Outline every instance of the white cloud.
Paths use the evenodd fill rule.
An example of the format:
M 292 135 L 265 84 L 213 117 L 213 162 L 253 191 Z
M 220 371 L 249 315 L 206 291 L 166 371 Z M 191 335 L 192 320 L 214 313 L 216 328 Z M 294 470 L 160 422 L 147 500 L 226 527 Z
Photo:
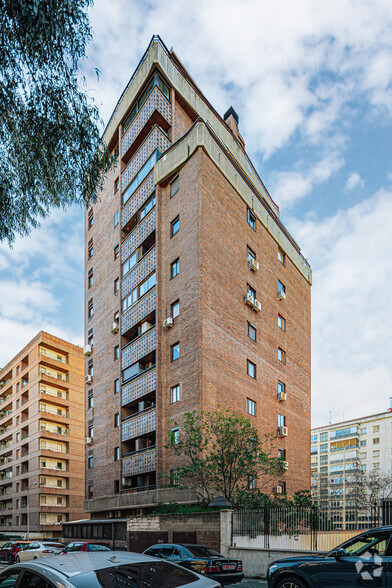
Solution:
M 361 177 L 359 173 L 355 172 L 354 172 L 352 173 L 351 173 L 347 180 L 345 188 L 347 189 L 345 190 L 353 190 L 353 189 L 358 187 L 363 188 L 365 184 L 365 182 Z
M 314 186 L 322 183 L 326 181 L 344 165 L 344 160 L 336 153 L 331 153 L 305 171 L 292 171 L 278 172 L 271 175 L 271 180 L 272 184 L 271 193 L 274 199 L 280 207 L 285 206 L 287 208 L 295 203 L 296 201 L 305 197 L 313 190 Z M 303 162 L 296 167 L 303 167 Z
M 365 201 L 322 221 L 309 220 L 302 223 L 293 223 L 296 237 L 302 245 L 305 253 L 310 253 L 313 270 L 312 305 L 312 408 L 314 423 L 319 425 L 328 423 L 330 410 L 334 419 L 351 418 L 388 409 L 388 399 L 392 392 L 392 367 L 390 361 L 392 354 L 392 318 L 388 310 L 389 294 L 392 290 L 392 275 L 390 271 L 390 260 L 392 256 L 392 242 L 388 228 L 392 223 L 392 193 L 382 190 Z

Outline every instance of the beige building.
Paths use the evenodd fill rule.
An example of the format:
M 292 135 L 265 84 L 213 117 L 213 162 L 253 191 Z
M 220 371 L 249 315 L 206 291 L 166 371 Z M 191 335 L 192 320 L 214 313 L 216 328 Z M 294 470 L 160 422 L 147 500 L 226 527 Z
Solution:
M 0 371 L 0 532 L 30 533 L 30 537 L 61 537 L 61 522 L 83 517 L 82 505 L 84 490 L 84 438 L 85 434 L 84 401 L 84 365 L 82 348 L 42 331 Z
M 333 519 L 339 527 L 345 522 L 347 529 L 357 516 L 355 511 L 362 502 L 359 492 L 358 481 L 362 477 L 368 477 L 378 472 L 385 476 L 392 475 L 392 402 L 391 408 L 384 412 L 359 418 L 312 429 L 311 444 L 311 485 L 312 495 L 321 507 L 331 509 Z M 382 492 L 378 498 L 383 499 Z

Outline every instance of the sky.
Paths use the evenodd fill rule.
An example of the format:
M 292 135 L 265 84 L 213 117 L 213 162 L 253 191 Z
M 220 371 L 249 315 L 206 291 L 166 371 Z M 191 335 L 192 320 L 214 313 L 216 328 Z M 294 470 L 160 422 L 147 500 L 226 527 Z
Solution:
M 240 131 L 246 142 L 246 149 L 269 192 L 280 208 L 281 217 L 313 268 L 312 305 L 312 419 L 315 426 L 385 411 L 392 395 L 392 324 L 390 299 L 392 290 L 392 12 L 389 0 L 274 0 L 200 0 L 190 3 L 179 0 L 97 0 L 89 12 L 94 35 L 82 67 L 89 95 L 96 101 L 105 124 L 153 35 L 159 34 L 168 48 L 172 48 L 220 115 L 232 105 L 239 115 Z M 54 211 L 29 238 L 18 239 L 12 249 L 0 244 L 0 365 L 6 364 L 41 328 L 78 344 L 83 344 L 83 211 L 75 207 L 65 211 Z M 95 67 L 102 73 L 97 81 Z

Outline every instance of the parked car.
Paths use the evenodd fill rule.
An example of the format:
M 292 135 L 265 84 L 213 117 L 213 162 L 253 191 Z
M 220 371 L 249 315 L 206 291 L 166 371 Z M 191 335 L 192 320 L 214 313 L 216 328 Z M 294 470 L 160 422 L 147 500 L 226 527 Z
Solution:
M 113 588 L 117 586 L 133 586 L 155 588 L 221 588 L 217 582 L 199 575 L 176 565 L 137 553 L 107 551 L 103 552 L 77 552 L 70 554 L 44 558 L 28 562 L 16 564 L 0 573 L 0 588 L 68 588 Z
M 84 552 L 89 551 L 111 551 L 110 547 L 106 544 L 97 542 L 71 542 L 63 549 L 63 553 L 77 552 L 80 551 Z
M 320 555 L 282 559 L 273 563 L 268 567 L 267 578 L 269 588 L 310 588 L 322 586 L 324 588 L 335 588 L 357 586 L 392 586 L 392 526 L 373 529 L 357 535 L 335 548 L 325 555 Z
M 17 553 L 24 548 L 30 544 L 31 544 L 31 541 L 21 541 L 9 541 L 4 544 L 0 549 L 0 561 L 7 561 L 8 564 L 11 564 L 15 562 L 15 558 Z
M 241 581 L 244 576 L 242 566 L 242 561 L 238 560 L 225 558 L 224 556 L 206 546 L 201 545 L 183 544 L 156 544 L 144 551 L 144 554 L 167 560 L 214 579 L 222 584 L 233 584 Z
M 28 561 L 34 559 L 38 559 L 50 555 L 56 555 L 61 553 L 65 547 L 65 545 L 58 542 L 50 541 L 52 542 L 45 541 L 41 542 L 33 542 L 28 545 L 18 552 L 15 559 L 17 563 L 22 562 Z

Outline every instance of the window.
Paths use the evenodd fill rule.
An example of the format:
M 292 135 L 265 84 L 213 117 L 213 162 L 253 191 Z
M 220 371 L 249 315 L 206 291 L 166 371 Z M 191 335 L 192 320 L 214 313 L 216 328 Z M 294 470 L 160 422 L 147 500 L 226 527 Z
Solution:
M 114 418 L 114 427 L 117 428 L 120 426 L 120 417 L 119 413 L 115 413 Z
M 92 469 L 93 467 L 93 456 L 89 456 L 88 455 L 87 460 L 88 469 Z
M 248 246 L 247 249 L 247 260 L 249 264 L 252 261 L 256 262 L 256 255 Z
M 114 281 L 114 294 L 117 294 L 119 291 L 119 278 L 116 278 Z
M 140 170 L 131 183 L 127 188 L 123 195 L 123 204 L 125 204 L 128 200 L 132 194 L 147 176 L 153 168 L 155 164 L 158 159 L 160 154 L 157 149 L 150 157 Z
M 177 216 L 171 223 L 171 237 L 173 237 L 179 230 L 180 225 L 179 216 Z
M 380 426 L 378 425 L 374 426 L 373 427 L 373 432 L 378 432 L 380 430 Z
M 174 445 L 179 443 L 179 427 L 175 427 L 170 430 L 171 441 L 171 445 Z
M 379 444 L 379 438 L 373 438 L 373 444 Z
M 176 385 L 170 388 L 170 399 L 171 403 L 175 403 L 179 401 L 180 399 L 180 386 L 178 385 Z
M 285 265 L 286 256 L 284 252 L 279 248 L 278 249 L 278 260 L 283 264 L 281 265 Z
M 320 433 L 320 442 L 323 442 L 328 441 L 328 432 L 324 432 Z
M 173 319 L 179 316 L 180 310 L 179 300 L 178 300 L 171 304 L 171 315 Z
M 154 286 L 156 285 L 156 274 L 155 272 L 150 276 L 143 282 L 139 285 L 139 298 L 140 298 L 146 293 Z
M 119 223 L 119 210 L 117 210 L 114 215 L 114 227 L 116 227 Z
M 114 462 L 119 461 L 120 457 L 120 454 L 119 447 L 115 447 L 114 450 Z
M 247 323 L 247 334 L 249 338 L 250 338 L 254 341 L 256 341 L 257 333 L 257 329 L 252 323 L 248 322 Z
M 252 227 L 252 229 L 256 231 L 256 215 L 249 209 L 247 209 L 247 220 L 248 224 Z
M 379 457 L 380 455 L 380 451 L 378 450 L 374 451 L 373 452 L 373 457 Z
M 320 444 L 320 454 L 325 453 L 329 452 L 328 451 L 328 444 L 326 443 L 322 443 L 324 444 Z
M 170 485 L 173 486 L 178 486 L 179 484 L 179 478 L 178 469 L 171 469 L 170 472 Z
M 278 414 L 278 427 L 280 428 L 284 426 L 285 426 L 286 420 L 284 415 Z
M 360 459 L 366 459 L 367 457 L 367 452 L 361 452 L 359 455 Z
M 284 460 L 286 460 L 286 450 L 284 449 L 278 449 L 278 458 Z
M 321 456 L 320 457 L 320 464 L 328 463 L 328 455 L 323 455 Z
M 311 443 L 314 444 L 312 443 L 317 443 L 318 439 L 318 435 L 317 434 L 315 435 L 311 435 Z
M 248 293 L 254 298 L 256 298 L 256 290 L 248 284 L 247 287 L 248 285 Z
M 286 482 L 283 481 L 279 481 L 276 487 L 276 492 L 279 494 L 286 494 Z
M 364 447 L 365 446 L 367 445 L 367 441 L 365 440 L 361 440 L 360 442 L 360 446 Z
M 156 203 L 156 199 L 155 192 L 147 201 L 142 207 L 139 212 L 139 222 L 153 209 Z
M 120 355 L 119 350 L 119 345 L 118 345 L 114 347 L 114 360 L 120 359 L 119 358 Z
M 249 360 L 247 360 L 247 374 L 251 377 L 255 379 L 256 379 L 256 365 L 252 362 Z
M 115 394 L 119 393 L 120 389 L 120 381 L 121 380 L 118 379 L 114 380 L 114 392 Z
M 171 346 L 171 361 L 173 361 L 177 360 L 180 356 L 180 348 L 179 341 Z
M 281 394 L 286 392 L 286 386 L 284 382 L 278 381 L 278 393 L 280 393 Z M 317 440 L 317 435 L 316 438 Z
M 373 468 L 375 469 L 379 469 L 380 465 L 379 462 L 375 462 L 374 464 L 373 462 Z
M 247 399 L 247 413 L 253 416 L 256 416 L 256 402 L 248 398 Z
M 88 214 L 88 231 L 93 225 L 93 211 L 91 208 Z
M 93 249 L 93 239 L 91 239 L 88 243 L 88 259 L 90 259 L 93 255 L 94 250 Z
M 93 425 L 90 425 L 88 428 L 88 436 L 92 438 L 93 438 L 94 434 Z
M 114 259 L 117 259 L 119 256 L 119 252 L 120 252 L 119 248 L 119 244 L 116 244 L 114 247 Z
M 361 428 L 360 430 L 360 434 L 366 434 L 367 432 L 367 428 Z
M 156 284 L 156 273 L 154 272 L 143 282 L 137 287 L 133 289 L 129 295 L 123 300 L 122 305 L 123 313 L 134 304 Z
M 93 398 L 93 394 L 91 393 L 89 393 L 88 398 L 88 408 L 92 408 L 94 405 Z
M 361 471 L 365 471 L 367 470 L 367 466 L 365 465 L 361 465 L 360 467 Z
M 139 254 L 139 250 L 136 250 L 124 263 L 122 269 L 122 276 L 124 277 L 138 262 Z
M 119 178 L 116 178 L 116 179 L 114 183 L 114 193 L 116 193 L 119 189 Z
M 279 279 L 278 281 L 278 293 L 281 292 L 285 293 L 285 286 Z
M 278 327 L 282 329 L 284 331 L 286 331 L 286 322 L 285 318 L 278 314 Z
M 180 265 L 179 258 L 178 258 L 173 262 L 171 264 L 171 278 L 173 278 L 179 274 L 180 269 Z
M 178 176 L 171 182 L 170 187 L 170 197 L 173 197 L 179 190 L 179 176 Z
M 278 360 L 282 362 L 284 365 L 286 362 L 286 354 L 284 350 L 278 347 Z
M 93 269 L 91 268 L 88 273 L 88 288 L 91 288 L 93 284 Z
M 94 313 L 93 308 L 93 299 L 90 299 L 88 303 L 88 318 L 91 319 Z

